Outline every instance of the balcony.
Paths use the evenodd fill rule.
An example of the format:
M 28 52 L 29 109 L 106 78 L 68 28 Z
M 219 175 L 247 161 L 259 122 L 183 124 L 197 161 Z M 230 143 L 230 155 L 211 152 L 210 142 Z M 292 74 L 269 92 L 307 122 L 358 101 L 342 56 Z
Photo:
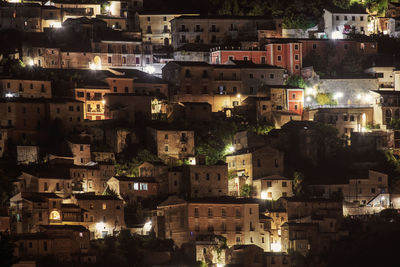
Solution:
M 169 34 L 172 32 L 168 29 L 164 29 L 162 33 L 165 34 Z

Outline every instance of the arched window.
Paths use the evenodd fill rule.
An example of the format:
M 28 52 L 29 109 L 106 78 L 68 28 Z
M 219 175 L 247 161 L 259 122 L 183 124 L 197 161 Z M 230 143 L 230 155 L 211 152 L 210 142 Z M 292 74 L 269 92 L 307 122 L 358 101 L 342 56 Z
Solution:
M 57 211 L 52 211 L 50 214 L 50 220 L 60 220 L 61 218 L 60 213 Z

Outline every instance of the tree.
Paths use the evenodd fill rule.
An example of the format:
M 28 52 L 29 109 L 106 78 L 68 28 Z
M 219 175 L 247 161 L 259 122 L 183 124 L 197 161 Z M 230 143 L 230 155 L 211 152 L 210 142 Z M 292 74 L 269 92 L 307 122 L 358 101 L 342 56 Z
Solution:
M 300 172 L 296 172 L 298 171 L 294 172 L 294 173 L 293 192 L 295 196 L 299 197 L 302 196 L 303 196 L 304 192 L 304 186 L 303 188 L 304 180 L 304 175 Z
M 320 105 L 335 105 L 337 104 L 333 97 L 331 93 L 318 93 L 316 97 L 317 103 Z
M 252 193 L 252 187 L 250 185 L 246 184 L 244 185 L 243 185 L 240 191 L 240 196 L 245 197 L 250 197 Z
M 285 81 L 285 85 L 287 85 L 302 88 L 306 88 L 307 84 L 301 76 L 297 75 L 292 75 Z

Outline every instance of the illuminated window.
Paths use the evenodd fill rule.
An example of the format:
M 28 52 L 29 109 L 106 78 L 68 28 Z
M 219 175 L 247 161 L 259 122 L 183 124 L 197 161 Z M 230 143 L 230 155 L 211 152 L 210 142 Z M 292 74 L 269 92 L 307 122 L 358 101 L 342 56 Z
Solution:
M 134 190 L 139 190 L 139 184 L 138 183 L 134 183 Z
M 106 203 L 103 203 L 102 205 L 102 209 L 105 210 L 106 210 L 107 206 L 106 207 Z
M 50 220 L 59 220 L 61 219 L 60 214 L 58 211 L 52 211 L 50 214 Z
M 148 185 L 145 183 L 140 183 L 140 190 L 143 190 L 147 191 L 148 189 Z

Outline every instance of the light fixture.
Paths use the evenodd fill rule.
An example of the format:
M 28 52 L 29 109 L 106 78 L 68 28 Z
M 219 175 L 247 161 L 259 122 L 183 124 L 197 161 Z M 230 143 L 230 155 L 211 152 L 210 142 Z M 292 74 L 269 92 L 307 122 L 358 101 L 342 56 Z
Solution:
M 274 252 L 281 252 L 282 247 L 280 242 L 275 242 L 277 243 L 271 243 L 271 250 Z
M 102 231 L 105 227 L 105 224 L 102 222 L 98 222 L 100 223 L 96 223 L 96 228 L 98 231 Z
M 343 93 L 341 92 L 336 92 L 333 97 L 334 99 L 338 99 L 342 97 L 343 97 Z
M 310 96 L 307 96 L 306 99 L 307 102 L 310 102 L 312 100 Z
M 268 194 L 267 191 L 262 191 L 261 194 L 261 199 L 266 200 L 268 198 Z
M 146 72 L 150 74 L 154 74 L 155 72 L 155 68 L 156 67 L 152 66 L 149 65 L 145 67 L 144 70 Z
M 9 98 L 14 97 L 14 94 L 12 93 L 7 93 L 6 92 L 5 97 Z
M 235 150 L 234 146 L 230 145 L 228 148 L 228 151 L 231 153 L 233 153 Z
M 101 101 L 104 106 L 106 103 L 105 99 L 104 99 Z
M 35 65 L 34 64 L 34 60 L 33 59 L 29 59 L 28 61 L 28 65 L 31 66 Z

